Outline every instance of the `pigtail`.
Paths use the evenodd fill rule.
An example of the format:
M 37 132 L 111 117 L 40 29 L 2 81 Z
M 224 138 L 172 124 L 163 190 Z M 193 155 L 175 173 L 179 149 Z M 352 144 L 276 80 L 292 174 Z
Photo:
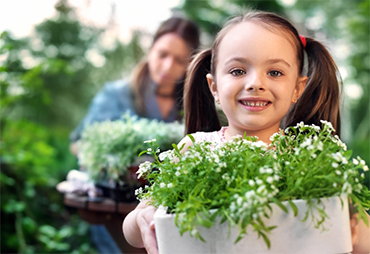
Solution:
M 302 121 L 306 124 L 314 124 L 319 126 L 321 125 L 320 120 L 330 121 L 335 129 L 337 135 L 340 135 L 340 93 L 342 84 L 337 66 L 336 65 L 327 49 L 319 42 L 310 38 L 306 38 L 306 45 L 305 49 L 308 59 L 308 67 L 307 72 L 308 80 L 303 93 L 296 104 L 292 105 L 284 120 L 284 127 L 293 126 Z
M 184 112 L 185 118 L 186 134 L 194 133 L 198 131 L 206 131 L 206 132 L 219 130 L 221 128 L 216 109 L 214 98 L 209 89 L 206 77 L 210 70 L 212 55 L 211 49 L 207 49 L 197 54 L 189 66 L 185 81 L 184 96 Z

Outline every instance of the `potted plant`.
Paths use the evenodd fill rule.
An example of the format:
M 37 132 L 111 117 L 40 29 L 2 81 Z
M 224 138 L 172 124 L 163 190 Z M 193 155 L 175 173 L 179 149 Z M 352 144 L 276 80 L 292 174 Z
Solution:
M 136 200 L 134 190 L 146 182 L 143 180 L 138 180 L 135 174 L 139 164 L 143 161 L 138 160 L 138 154 L 148 146 L 143 141 L 155 138 L 159 145 L 160 149 L 170 149 L 173 142 L 177 142 L 183 137 L 184 129 L 183 123 L 176 122 L 172 123 L 167 123 L 156 120 L 151 120 L 125 114 L 120 120 L 99 122 L 85 128 L 82 134 L 82 138 L 78 145 L 78 160 L 79 164 L 87 173 L 92 181 L 103 190 L 104 196 L 109 196 L 115 200 L 120 201 L 131 201 Z
M 354 204 L 359 213 L 359 218 L 368 223 L 365 210 L 370 208 L 370 192 L 362 182 L 365 174 L 359 172 L 369 169 L 360 157 L 350 159 L 351 153 L 337 136 L 331 135 L 334 130 L 330 123 L 322 121 L 322 127 L 312 125 L 308 126 L 301 123 L 271 136 L 271 144 L 267 145 L 252 137 L 237 138 L 224 144 L 205 142 L 195 143 L 184 153 L 174 144 L 174 149 L 156 154 L 156 143 L 151 141 L 151 148 L 143 152 L 153 156 L 155 162 L 145 162 L 140 165 L 138 175 L 149 180 L 149 186 L 137 189 L 139 200 L 150 199 L 153 206 L 160 207 L 155 214 L 156 231 L 160 253 L 203 253 L 207 252 L 248 253 L 262 253 L 266 252 L 279 253 L 342 253 L 351 251 L 348 205 L 349 199 Z M 172 232 L 174 225 L 178 227 Z

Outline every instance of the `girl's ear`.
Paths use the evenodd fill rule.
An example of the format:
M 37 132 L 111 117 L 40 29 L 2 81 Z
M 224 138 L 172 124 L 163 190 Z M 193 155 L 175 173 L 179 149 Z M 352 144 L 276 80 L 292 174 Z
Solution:
M 301 76 L 303 77 L 299 77 L 292 97 L 292 102 L 293 104 L 297 102 L 298 98 L 299 99 L 303 92 L 307 82 L 308 78 L 307 76 Z
M 216 102 L 220 101 L 219 100 L 218 95 L 217 86 L 215 82 L 214 78 L 212 74 L 208 73 L 206 76 L 209 88 Z

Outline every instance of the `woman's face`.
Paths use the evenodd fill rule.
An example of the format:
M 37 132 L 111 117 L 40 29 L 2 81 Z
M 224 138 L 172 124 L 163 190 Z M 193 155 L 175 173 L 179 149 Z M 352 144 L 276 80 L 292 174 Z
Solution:
M 167 33 L 159 38 L 154 44 L 151 49 L 149 53 L 148 60 L 149 70 L 150 76 L 153 81 L 160 86 L 167 87 L 175 86 L 176 82 L 183 77 L 187 67 L 190 59 L 191 53 L 187 45 L 183 39 L 174 33 Z

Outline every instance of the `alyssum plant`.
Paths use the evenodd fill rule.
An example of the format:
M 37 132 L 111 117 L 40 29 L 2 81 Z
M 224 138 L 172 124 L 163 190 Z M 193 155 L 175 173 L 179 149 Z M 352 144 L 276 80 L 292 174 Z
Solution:
M 252 137 L 238 137 L 224 144 L 207 142 L 196 143 L 183 153 L 175 144 L 173 149 L 160 153 L 155 140 L 147 141 L 152 147 L 141 153 L 153 155 L 155 162 L 143 162 L 138 169 L 138 177 L 147 179 L 150 184 L 136 191 L 139 200 L 150 199 L 154 207 L 165 206 L 168 212 L 176 214 L 175 222 L 182 234 L 188 230 L 191 235 L 203 239 L 198 230 L 198 226 L 211 227 L 215 222 L 216 216 L 221 216 L 221 223 L 227 221 L 231 226 L 235 225 L 239 227 L 239 235 L 236 242 L 245 236 L 248 224 L 270 245 L 268 234 L 275 226 L 266 226 L 262 219 L 271 216 L 271 204 L 275 203 L 288 213 L 287 207 L 281 203 L 287 201 L 296 215 L 298 211 L 292 200 L 301 199 L 306 201 L 308 209 L 304 220 L 311 219 L 315 227 L 325 229 L 325 220 L 328 216 L 323 209 L 316 205 L 320 198 L 333 196 L 348 197 L 359 213 L 359 218 L 368 223 L 365 210 L 370 209 L 370 193 L 367 187 L 362 184 L 364 177 L 363 171 L 367 171 L 368 167 L 361 158 L 351 158 L 351 153 L 337 136 L 332 136 L 333 128 L 330 122 L 322 121 L 322 127 L 313 125 L 309 126 L 302 123 L 275 134 L 270 138 L 272 144 L 268 145 Z
M 148 139 L 154 137 L 158 140 L 158 145 L 163 149 L 170 149 L 173 142 L 179 142 L 183 136 L 184 130 L 184 124 L 179 122 L 167 123 L 160 121 L 130 116 L 127 112 L 120 120 L 99 122 L 85 128 L 82 134 L 82 138 L 78 145 L 79 150 L 78 157 L 80 165 L 85 168 L 91 179 L 98 182 L 103 177 L 110 181 L 115 181 L 119 183 L 122 181 L 122 176 L 127 175 L 127 168 L 132 165 L 137 163 L 139 153 L 148 146 L 143 142 Z

